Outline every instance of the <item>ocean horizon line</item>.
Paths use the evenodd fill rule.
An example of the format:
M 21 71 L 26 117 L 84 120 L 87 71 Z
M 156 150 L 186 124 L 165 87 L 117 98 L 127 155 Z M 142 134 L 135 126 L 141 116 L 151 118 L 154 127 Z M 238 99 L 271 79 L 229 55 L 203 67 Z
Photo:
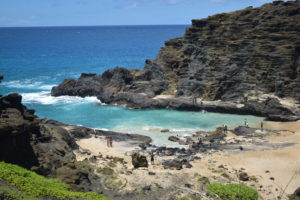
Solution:
M 58 25 L 52 26 L 0 26 L 0 29 L 20 28 L 69 28 L 86 27 L 147 27 L 147 26 L 151 27 L 158 26 L 158 27 L 165 26 L 189 26 L 192 24 L 148 24 L 144 25 L 140 24 L 141 25 L 137 24 L 138 25 L 69 25 L 63 26 Z

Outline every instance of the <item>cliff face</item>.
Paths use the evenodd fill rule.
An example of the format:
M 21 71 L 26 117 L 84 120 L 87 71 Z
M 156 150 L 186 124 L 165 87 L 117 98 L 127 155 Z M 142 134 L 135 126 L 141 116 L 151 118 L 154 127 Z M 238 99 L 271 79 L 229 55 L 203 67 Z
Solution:
M 143 108 L 206 109 L 213 111 L 239 112 L 262 115 L 275 119 L 298 119 L 300 115 L 300 110 L 296 103 L 300 98 L 300 1 L 294 1 L 284 2 L 276 1 L 258 8 L 248 8 L 230 13 L 218 14 L 204 19 L 192 21 L 192 26 L 187 29 L 184 36 L 166 41 L 164 47 L 162 47 L 156 59 L 152 60 L 147 60 L 144 69 L 138 70 L 129 70 L 119 67 L 106 71 L 102 75 L 90 74 L 82 74 L 78 80 L 68 79 L 58 86 L 53 88 L 51 94 L 55 96 L 65 95 L 96 96 L 105 103 L 124 103 L 132 107 Z M 188 97 L 197 97 L 210 101 L 235 102 L 235 106 L 203 104 L 195 105 L 184 102 L 177 102 L 157 99 L 152 97 L 162 94 L 173 95 L 177 99 Z M 292 101 L 293 107 L 283 106 L 282 98 L 287 98 Z M 293 116 L 286 118 L 281 116 Z
M 74 189 L 87 190 L 91 185 L 91 181 L 93 178 L 87 173 L 81 170 L 75 160 L 75 156 L 73 150 L 78 148 L 74 137 L 67 131 L 53 122 L 41 119 L 34 115 L 34 110 L 30 110 L 21 104 L 22 97 L 17 94 L 12 94 L 0 98 L 0 160 L 9 163 L 17 164 L 28 169 L 33 170 L 42 175 L 59 178 L 71 185 Z
M 160 51 L 157 58 L 153 61 L 153 65 L 158 65 L 168 83 L 169 93 L 184 96 L 196 95 L 209 100 L 215 100 L 219 99 L 224 100 L 240 98 L 249 95 L 257 95 L 260 93 L 273 93 L 280 97 L 292 97 L 300 101 L 300 2 L 277 2 L 271 4 L 267 4 L 259 8 L 248 8 L 239 11 L 211 16 L 206 19 L 196 20 L 192 20 L 192 27 L 188 28 L 184 36 L 165 42 L 165 46 Z

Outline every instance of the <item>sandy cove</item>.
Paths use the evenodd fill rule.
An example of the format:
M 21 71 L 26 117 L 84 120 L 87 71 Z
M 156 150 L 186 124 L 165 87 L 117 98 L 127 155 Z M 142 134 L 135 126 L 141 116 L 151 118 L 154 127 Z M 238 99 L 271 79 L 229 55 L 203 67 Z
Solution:
M 192 168 L 184 168 L 181 170 L 176 170 L 164 169 L 161 164 L 162 160 L 167 159 L 167 156 L 156 156 L 155 161 L 155 165 L 147 168 L 141 168 L 133 170 L 133 166 L 131 163 L 131 152 L 140 150 L 138 146 L 129 145 L 125 142 L 113 142 L 114 148 L 107 148 L 104 137 L 94 137 L 80 140 L 77 142 L 81 148 L 90 150 L 91 155 L 98 155 L 99 151 L 105 156 L 111 156 L 121 158 L 125 161 L 124 165 L 118 164 L 112 168 L 122 180 L 126 180 L 126 184 L 118 191 L 137 192 L 150 186 L 153 187 L 162 188 L 166 190 L 166 198 L 162 195 L 159 199 L 165 199 L 171 194 L 177 197 L 183 196 L 187 193 L 193 193 L 205 197 L 205 194 L 200 189 L 204 187 L 206 178 L 211 182 L 221 182 L 225 183 L 234 182 L 241 182 L 258 190 L 262 199 L 275 199 L 282 194 L 283 189 L 285 194 L 290 194 L 299 187 L 300 179 L 300 121 L 295 122 L 264 122 L 264 128 L 275 130 L 282 130 L 276 134 L 264 137 L 268 142 L 277 143 L 294 143 L 294 145 L 278 149 L 258 151 L 240 151 L 239 153 L 217 152 L 213 152 L 206 154 L 198 153 L 201 159 L 192 161 Z M 243 182 L 238 179 L 238 175 L 239 171 L 244 171 L 248 173 L 250 180 Z M 94 166 L 102 168 L 110 161 L 105 159 L 99 159 Z M 82 160 L 91 156 L 77 154 L 77 159 Z M 172 187 L 177 189 L 179 192 L 169 191 Z M 230 132 L 230 137 L 239 137 Z M 146 158 L 150 161 L 149 157 Z

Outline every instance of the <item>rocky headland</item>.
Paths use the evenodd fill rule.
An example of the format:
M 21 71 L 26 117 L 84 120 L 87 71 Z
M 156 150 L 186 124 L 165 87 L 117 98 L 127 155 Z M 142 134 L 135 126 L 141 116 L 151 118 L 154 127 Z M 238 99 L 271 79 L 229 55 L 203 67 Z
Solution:
M 204 109 L 210 111 L 260 115 L 272 120 L 291 121 L 299 119 L 300 113 L 299 105 L 300 97 L 300 5 L 299 1 L 275 1 L 270 4 L 266 4 L 258 8 L 249 7 L 235 12 L 218 14 L 199 20 L 192 20 L 192 26 L 186 30 L 184 36 L 166 41 L 155 60 L 146 60 L 145 68 L 138 70 L 130 70 L 120 67 L 108 70 L 101 75 L 82 73 L 79 79 L 67 79 L 57 87 L 53 87 L 51 94 L 55 96 L 67 95 L 78 96 L 97 96 L 103 103 L 112 104 L 125 104 L 131 108 L 143 109 L 150 108 L 167 108 L 185 110 L 200 110 Z
M 0 98 L 0 161 L 15 164 L 31 170 L 47 177 L 53 177 L 58 178 L 70 185 L 73 189 L 81 191 L 87 191 L 106 192 L 99 183 L 101 179 L 91 170 L 89 165 L 82 162 L 77 162 L 75 152 L 85 153 L 85 151 L 79 147 L 76 141 L 83 138 L 89 138 L 94 135 L 99 137 L 104 136 L 111 136 L 116 142 L 121 141 L 125 141 L 133 146 L 137 146 L 143 144 L 148 144 L 152 141 L 150 137 L 139 135 L 133 135 L 108 131 L 96 130 L 79 126 L 65 124 L 52 120 L 40 118 L 34 115 L 34 110 L 27 109 L 21 102 L 22 98 L 19 94 L 14 93 Z

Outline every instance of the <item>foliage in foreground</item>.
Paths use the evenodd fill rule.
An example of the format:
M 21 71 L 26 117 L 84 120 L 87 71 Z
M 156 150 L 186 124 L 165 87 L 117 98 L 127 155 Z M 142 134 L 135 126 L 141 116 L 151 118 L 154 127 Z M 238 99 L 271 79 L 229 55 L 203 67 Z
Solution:
M 290 195 L 288 195 L 288 199 L 291 200 L 300 200 L 300 197 L 295 196 L 297 195 L 292 194 Z
M 11 200 L 37 200 L 36 198 L 28 196 L 29 195 L 24 194 L 24 192 L 19 191 L 11 189 L 5 188 L 0 187 L 0 199 Z
M 59 199 L 75 199 L 98 200 L 107 200 L 109 199 L 103 196 L 93 192 L 77 192 L 71 191 L 68 185 L 64 183 L 57 179 L 49 179 L 30 171 L 16 165 L 4 163 L 5 162 L 0 162 L 0 180 L 5 180 L 9 185 L 18 187 L 20 190 L 25 192 L 27 196 L 38 197 L 42 197 L 46 196 L 55 197 Z M 8 193 L 10 192 L 5 192 Z
M 258 198 L 258 193 L 256 190 L 245 185 L 239 184 L 227 184 L 214 183 L 206 185 L 206 188 L 211 196 L 217 195 L 219 197 L 223 200 L 257 200 Z

